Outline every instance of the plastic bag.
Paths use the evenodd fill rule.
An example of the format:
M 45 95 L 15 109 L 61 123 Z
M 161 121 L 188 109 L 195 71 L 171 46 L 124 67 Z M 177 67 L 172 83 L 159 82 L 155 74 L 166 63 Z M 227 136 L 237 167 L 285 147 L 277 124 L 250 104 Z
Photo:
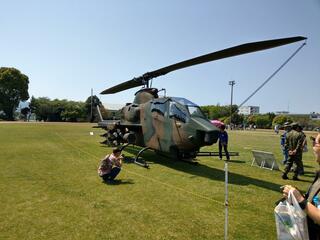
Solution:
M 306 143 L 303 148 L 303 152 L 308 152 L 308 148 Z
M 274 208 L 277 233 L 277 240 L 309 240 L 309 236 L 308 231 L 306 214 L 300 207 L 298 202 L 291 191 L 289 190 L 288 199 L 280 203 Z

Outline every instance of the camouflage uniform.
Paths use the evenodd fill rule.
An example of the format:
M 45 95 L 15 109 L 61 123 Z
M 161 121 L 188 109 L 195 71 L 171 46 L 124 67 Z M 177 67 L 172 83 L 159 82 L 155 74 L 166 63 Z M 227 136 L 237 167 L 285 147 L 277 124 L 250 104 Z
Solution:
M 287 175 L 291 168 L 294 162 L 297 166 L 294 170 L 294 174 L 293 179 L 295 180 L 299 179 L 297 177 L 299 172 L 303 169 L 302 158 L 302 147 L 303 139 L 302 134 L 295 130 L 291 130 L 287 135 L 285 144 L 285 148 L 288 150 L 289 154 L 288 161 L 287 161 L 283 176 L 281 177 L 284 179 L 288 179 Z
M 298 173 L 299 175 L 303 175 L 304 173 L 303 158 L 303 152 L 305 148 L 306 142 L 306 137 L 305 133 L 301 130 L 300 129 L 299 133 L 301 136 L 301 142 L 302 140 L 301 147 L 301 154 L 298 156 L 300 157 L 299 161 L 301 161 L 301 168 L 300 168 Z

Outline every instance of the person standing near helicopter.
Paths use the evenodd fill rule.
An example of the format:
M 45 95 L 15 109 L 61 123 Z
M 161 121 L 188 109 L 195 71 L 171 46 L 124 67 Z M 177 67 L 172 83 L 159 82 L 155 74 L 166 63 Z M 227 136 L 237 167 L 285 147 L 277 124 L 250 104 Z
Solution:
M 222 149 L 223 147 L 226 157 L 226 158 L 229 162 L 230 158 L 228 150 L 228 134 L 225 130 L 225 125 L 221 125 L 220 127 L 219 140 L 219 159 L 222 160 Z

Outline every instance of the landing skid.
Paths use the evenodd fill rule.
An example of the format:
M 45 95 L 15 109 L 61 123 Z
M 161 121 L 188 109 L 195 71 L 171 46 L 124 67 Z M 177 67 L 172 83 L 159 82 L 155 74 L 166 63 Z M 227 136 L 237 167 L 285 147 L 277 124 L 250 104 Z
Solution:
M 147 168 L 149 168 L 149 164 L 144 160 L 141 158 L 139 158 L 141 154 L 145 151 L 152 148 L 148 147 L 144 147 L 146 148 L 142 148 L 138 153 L 135 158 L 133 162 L 134 163 L 140 166 Z M 122 145 L 120 149 L 121 151 L 125 149 L 126 147 L 130 145 L 130 143 L 125 143 L 127 144 Z
M 140 166 L 147 168 L 149 168 L 149 164 L 144 160 L 141 158 L 140 159 L 141 161 L 142 159 L 142 162 L 138 161 L 139 159 L 139 157 L 143 152 L 149 149 L 151 149 L 150 147 L 146 147 L 142 149 L 141 149 L 137 155 L 134 161 L 134 163 Z

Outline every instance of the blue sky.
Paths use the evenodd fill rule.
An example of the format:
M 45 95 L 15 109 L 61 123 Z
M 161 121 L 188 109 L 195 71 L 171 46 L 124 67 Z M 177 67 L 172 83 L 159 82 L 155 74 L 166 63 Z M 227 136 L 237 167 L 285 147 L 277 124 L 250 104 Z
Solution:
M 98 95 L 102 90 L 159 68 L 194 57 L 244 43 L 285 37 L 300 36 L 308 37 L 307 44 L 290 63 L 245 105 L 259 105 L 261 112 L 288 110 L 293 113 L 320 112 L 320 105 L 318 101 L 320 89 L 319 79 L 320 73 L 320 0 L 270 0 L 266 1 L 238 0 L 221 1 L 215 0 L 91 0 L 57 0 L 53 1 L 37 0 L 20 1 L 16 0 L 1 1 L 0 24 L 1 29 L 0 46 L 0 66 L 17 68 L 29 77 L 29 94 L 34 96 L 84 101 L 90 95 L 91 87 L 103 102 L 114 103 L 132 102 L 134 93 L 140 88 L 131 89 L 114 95 Z M 234 95 L 234 103 L 239 104 L 245 99 L 283 63 L 302 43 L 296 43 L 265 51 L 229 58 L 176 71 L 154 80 L 153 87 L 166 88 L 167 95 L 185 97 L 201 105 L 220 104 L 230 104 L 230 80 L 235 80 Z

